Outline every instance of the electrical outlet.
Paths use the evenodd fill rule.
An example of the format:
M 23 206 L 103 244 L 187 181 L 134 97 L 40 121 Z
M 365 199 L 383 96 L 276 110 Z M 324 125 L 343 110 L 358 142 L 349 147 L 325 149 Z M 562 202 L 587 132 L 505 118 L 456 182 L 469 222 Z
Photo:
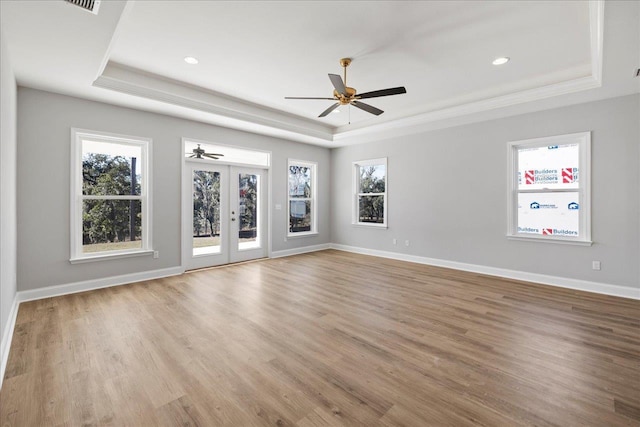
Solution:
M 593 261 L 592 264 L 592 269 L 595 270 L 601 270 L 601 262 L 599 261 Z
M 397 245 L 397 239 L 395 238 L 392 239 L 393 245 Z
M 154 251 L 153 253 L 153 257 L 154 259 L 158 259 L 159 257 L 159 251 Z
M 280 210 L 282 209 L 282 205 L 280 204 L 275 204 L 275 210 Z
M 405 246 L 408 246 L 406 247 L 410 246 L 410 241 L 409 240 L 405 240 Z

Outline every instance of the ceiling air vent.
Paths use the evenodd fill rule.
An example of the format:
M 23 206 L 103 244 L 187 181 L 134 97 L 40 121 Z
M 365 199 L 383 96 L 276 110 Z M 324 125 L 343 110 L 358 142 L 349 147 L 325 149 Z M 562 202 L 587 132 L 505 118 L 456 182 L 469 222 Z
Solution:
M 83 9 L 96 15 L 98 14 L 98 10 L 100 5 L 101 0 L 63 0 L 69 3 L 75 5 Z

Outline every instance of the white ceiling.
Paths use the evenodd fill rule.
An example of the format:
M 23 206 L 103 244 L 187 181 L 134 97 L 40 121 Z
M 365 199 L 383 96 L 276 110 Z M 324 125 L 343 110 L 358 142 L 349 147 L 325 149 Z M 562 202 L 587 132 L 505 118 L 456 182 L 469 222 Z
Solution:
M 97 17 L 60 0 L 0 2 L 2 35 L 6 37 L 16 78 L 23 85 L 326 146 L 336 146 L 436 126 L 436 122 L 449 123 L 499 116 L 640 91 L 640 79 L 633 79 L 633 70 L 640 65 L 640 19 L 638 2 L 531 1 L 331 2 L 102 1 Z M 408 94 L 366 100 L 386 113 L 376 117 L 355 108 L 340 108 L 341 112 L 321 119 L 317 117 L 332 101 L 284 100 L 285 96 L 331 97 L 332 87 L 326 73 L 341 74 L 340 57 L 354 58 L 348 70 L 348 84 L 360 92 L 405 85 Z M 508 55 L 512 60 L 504 66 L 492 66 L 492 59 Z M 196 56 L 201 63 L 194 66 L 184 63 L 184 56 Z

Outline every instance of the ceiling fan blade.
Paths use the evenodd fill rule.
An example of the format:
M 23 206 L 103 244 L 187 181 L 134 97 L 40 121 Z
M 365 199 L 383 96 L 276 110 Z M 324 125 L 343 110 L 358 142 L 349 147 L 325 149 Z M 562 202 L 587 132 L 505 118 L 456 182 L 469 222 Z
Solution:
M 335 98 L 330 98 L 312 97 L 285 97 L 285 99 L 292 99 L 311 100 L 335 100 Z
M 191 155 L 187 157 L 189 158 L 193 158 L 197 155 L 195 154 L 191 154 Z M 188 154 L 187 152 L 186 154 Z
M 332 105 L 320 114 L 318 117 L 325 117 L 340 105 L 339 103 L 336 103 Z
M 394 87 L 396 88 L 391 88 L 379 90 L 358 94 L 356 96 L 357 99 L 364 99 L 378 97 L 388 96 L 392 95 L 405 94 L 407 90 L 403 87 Z
M 371 105 L 356 101 L 352 101 L 351 104 L 356 107 L 377 116 L 383 113 L 384 111 L 372 106 Z
M 329 77 L 334 87 L 338 93 L 342 94 L 346 94 L 346 89 L 343 81 L 341 76 L 340 75 L 332 74 L 328 74 Z
M 203 154 L 203 158 L 204 157 L 212 159 L 217 160 L 220 159 L 216 156 L 211 154 Z

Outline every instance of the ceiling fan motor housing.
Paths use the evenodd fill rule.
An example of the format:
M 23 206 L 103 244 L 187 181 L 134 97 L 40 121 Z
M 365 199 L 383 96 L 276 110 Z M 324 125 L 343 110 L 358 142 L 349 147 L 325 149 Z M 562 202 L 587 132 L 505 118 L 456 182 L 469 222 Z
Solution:
M 341 94 L 336 90 L 333 91 L 334 97 L 339 101 L 341 105 L 345 105 L 351 103 L 349 102 L 353 101 L 356 94 L 356 90 L 354 88 L 350 87 L 345 87 L 345 94 Z

